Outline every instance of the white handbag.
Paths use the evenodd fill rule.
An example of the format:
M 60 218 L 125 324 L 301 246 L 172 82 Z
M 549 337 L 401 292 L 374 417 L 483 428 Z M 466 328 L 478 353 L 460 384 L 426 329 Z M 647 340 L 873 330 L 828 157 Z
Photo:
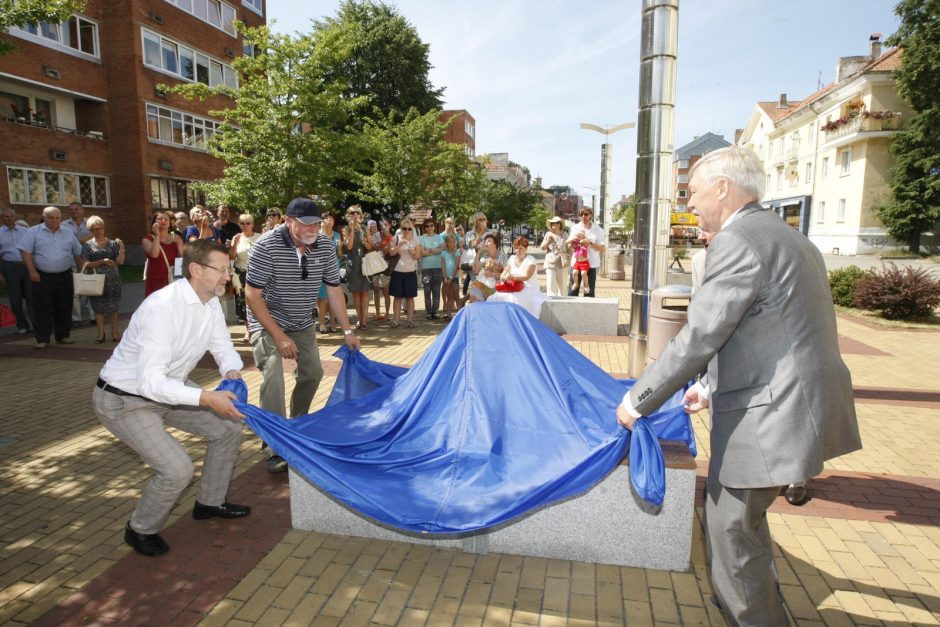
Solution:
M 88 265 L 87 261 L 82 267 L 81 271 L 72 273 L 73 278 L 74 294 L 81 296 L 101 296 L 104 290 L 105 274 L 86 274 L 85 271 Z
M 366 277 L 370 277 L 382 273 L 388 268 L 388 264 L 381 252 L 374 250 L 365 254 L 362 259 L 362 274 Z

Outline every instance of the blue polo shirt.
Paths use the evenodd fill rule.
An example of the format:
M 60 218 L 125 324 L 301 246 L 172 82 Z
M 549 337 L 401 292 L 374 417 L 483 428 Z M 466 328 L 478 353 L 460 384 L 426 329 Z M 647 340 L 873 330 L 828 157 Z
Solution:
M 8 262 L 21 263 L 22 259 L 18 247 L 20 241 L 28 229 L 28 227 L 14 224 L 15 225 L 11 228 L 4 225 L 0 226 L 0 260 Z
M 419 240 L 423 249 L 428 252 L 439 247 L 443 246 L 444 242 L 442 234 L 436 234 L 434 235 L 424 235 L 420 236 Z M 431 255 L 422 257 L 420 263 L 422 269 L 441 269 L 441 258 L 439 252 Z
M 82 248 L 80 243 L 71 230 L 61 227 L 54 232 L 49 229 L 44 222 L 27 230 L 18 244 L 18 248 L 31 254 L 35 266 L 38 271 L 46 273 L 59 273 L 71 270 L 76 256 L 80 256 Z

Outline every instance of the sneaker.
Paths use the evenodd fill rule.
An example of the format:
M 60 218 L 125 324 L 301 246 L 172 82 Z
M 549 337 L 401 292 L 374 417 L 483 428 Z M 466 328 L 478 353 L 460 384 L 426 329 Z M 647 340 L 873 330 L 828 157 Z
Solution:
M 48 347 L 48 343 L 46 342 L 37 342 L 35 345 L 35 349 L 39 350 L 44 349 Z
M 286 461 L 281 457 L 277 455 L 272 455 L 266 462 L 266 468 L 269 473 L 273 474 L 285 472 L 287 471 L 288 465 Z
M 58 344 L 63 344 L 68 345 L 73 344 L 77 343 L 75 342 L 77 341 L 69 337 L 65 338 L 59 339 L 57 341 Z
M 21 329 L 17 329 L 15 333 L 18 335 L 21 335 L 29 333 L 29 330 L 20 328 Z

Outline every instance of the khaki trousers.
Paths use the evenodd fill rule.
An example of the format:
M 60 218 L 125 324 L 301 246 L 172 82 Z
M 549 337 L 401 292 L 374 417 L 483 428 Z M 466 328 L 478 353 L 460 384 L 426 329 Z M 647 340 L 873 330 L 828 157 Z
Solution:
M 197 500 L 204 505 L 217 506 L 224 503 L 242 438 L 242 427 L 239 422 L 220 417 L 208 410 L 195 407 L 171 406 L 137 397 L 117 395 L 95 387 L 93 393 L 93 405 L 98 418 L 109 431 L 139 454 L 143 460 L 155 473 L 143 490 L 140 500 L 130 519 L 130 527 L 138 533 L 149 534 L 158 533 L 165 523 L 180 494 L 188 485 L 194 474 L 194 464 L 185 450 L 166 430 L 166 426 L 204 436 L 208 441 Z
M 290 403 L 290 415 L 286 413 L 283 361 L 270 334 L 263 330 L 252 334 L 250 338 L 255 363 L 262 374 L 262 382 L 260 390 L 260 405 L 262 409 L 277 415 L 291 418 L 308 414 L 311 403 L 323 376 L 323 371 L 317 346 L 315 327 L 311 327 L 300 331 L 285 332 L 296 343 L 298 352 L 297 366 L 294 372 L 295 384 Z

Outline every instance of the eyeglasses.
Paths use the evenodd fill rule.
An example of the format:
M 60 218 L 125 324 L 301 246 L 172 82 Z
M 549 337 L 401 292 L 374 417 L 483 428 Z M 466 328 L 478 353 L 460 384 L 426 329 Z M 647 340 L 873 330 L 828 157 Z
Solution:
M 351 211 L 350 210 L 349 215 L 362 215 L 362 212 L 360 211 Z
M 300 260 L 301 274 L 301 279 L 305 281 L 308 277 L 308 268 L 307 266 L 308 260 L 306 255 L 302 255 Z
M 226 266 L 222 267 L 218 267 L 207 264 L 196 262 L 198 266 L 199 265 L 208 268 L 210 268 L 218 272 L 222 275 L 231 275 L 232 271 L 230 267 Z
M 589 216 L 593 215 L 589 212 L 584 212 L 580 213 L 580 216 Z

